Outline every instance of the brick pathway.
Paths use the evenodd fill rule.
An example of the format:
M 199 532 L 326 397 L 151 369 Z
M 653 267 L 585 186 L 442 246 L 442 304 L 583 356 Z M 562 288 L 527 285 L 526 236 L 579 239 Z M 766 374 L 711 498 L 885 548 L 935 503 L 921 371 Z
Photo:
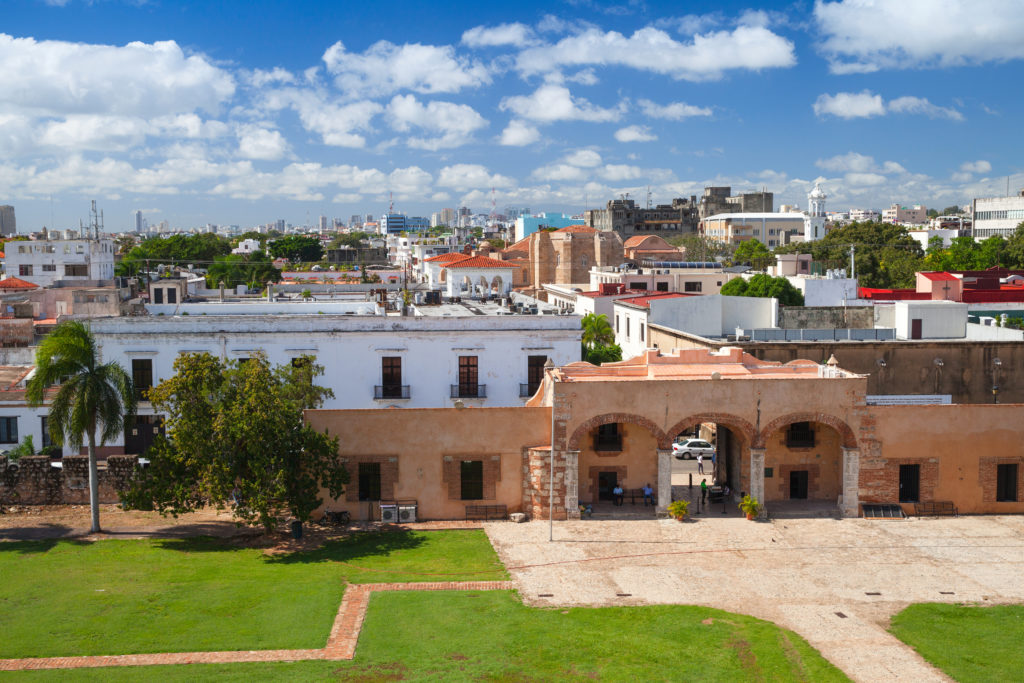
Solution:
M 144 666 L 177 664 L 264 662 L 311 660 L 349 660 L 353 659 L 371 593 L 381 591 L 399 591 L 510 590 L 515 586 L 509 581 L 475 582 L 443 582 L 352 584 L 347 586 L 327 643 L 324 649 L 200 652 L 34 658 L 0 659 L 0 671 L 16 671 L 50 669 L 90 668 L 120 666 Z

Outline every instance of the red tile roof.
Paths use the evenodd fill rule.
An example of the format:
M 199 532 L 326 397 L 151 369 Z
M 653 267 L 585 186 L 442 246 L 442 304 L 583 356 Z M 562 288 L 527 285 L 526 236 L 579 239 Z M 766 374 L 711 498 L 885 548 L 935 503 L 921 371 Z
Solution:
M 445 267 L 449 269 L 458 268 L 474 268 L 478 269 L 497 268 L 518 268 L 519 266 L 503 261 L 480 256 L 467 258 L 453 263 L 450 263 Z
M 650 301 L 657 299 L 678 298 L 689 297 L 695 295 L 675 292 L 668 292 L 666 293 L 656 294 L 641 296 L 619 300 L 618 303 L 625 303 L 648 308 Z
M 1 280 L 0 281 L 0 290 L 24 290 L 35 289 L 39 287 L 38 285 L 25 281 L 15 277 L 10 276 Z
M 624 248 L 634 247 L 641 244 L 653 236 L 649 235 L 637 235 L 628 238 L 624 243 Z
M 599 230 L 585 225 L 572 225 L 556 230 L 553 232 L 562 233 L 595 233 Z
M 439 255 L 424 259 L 424 262 L 433 262 L 444 263 L 466 259 L 471 257 L 460 252 L 450 252 L 448 253 Z
M 922 272 L 921 275 L 930 280 L 935 281 L 955 281 L 959 279 L 947 272 Z

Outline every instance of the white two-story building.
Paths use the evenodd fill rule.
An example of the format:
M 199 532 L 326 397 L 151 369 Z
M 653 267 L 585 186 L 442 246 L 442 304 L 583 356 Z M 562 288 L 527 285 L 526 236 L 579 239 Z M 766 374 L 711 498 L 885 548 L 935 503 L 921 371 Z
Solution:
M 109 280 L 114 277 L 114 263 L 115 245 L 113 240 L 102 237 L 98 239 L 54 239 L 12 242 L 7 244 L 5 250 L 5 268 L 7 273 L 42 287 L 48 287 L 58 280 L 73 281 L 77 280 L 84 281 Z

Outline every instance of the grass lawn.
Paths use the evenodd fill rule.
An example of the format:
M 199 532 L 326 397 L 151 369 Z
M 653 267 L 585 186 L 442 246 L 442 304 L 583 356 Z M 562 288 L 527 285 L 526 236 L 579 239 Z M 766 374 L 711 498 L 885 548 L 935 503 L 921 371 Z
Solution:
M 403 680 L 426 681 L 628 680 L 747 681 L 844 681 L 848 679 L 798 636 L 765 621 L 703 607 L 684 606 L 542 609 L 525 607 L 511 591 L 486 592 L 376 593 L 371 602 L 355 658 L 352 662 L 314 662 L 83 670 L 72 672 L 34 672 L 23 676 L 29 680 L 85 680 L 108 681 L 160 679 L 162 683 L 191 680 Z
M 911 605 L 892 618 L 890 630 L 896 637 L 915 648 L 925 659 L 954 679 L 963 683 L 974 681 L 1020 681 L 1024 676 L 1024 605 L 998 605 L 992 606 L 928 603 Z
M 316 551 L 268 557 L 259 549 L 235 548 L 213 539 L 145 541 L 106 540 L 93 543 L 66 541 L 0 543 L 0 658 L 246 649 L 323 648 L 343 595 L 343 583 L 455 580 L 500 580 L 508 577 L 482 530 L 425 532 L 386 532 L 360 535 L 330 543 Z

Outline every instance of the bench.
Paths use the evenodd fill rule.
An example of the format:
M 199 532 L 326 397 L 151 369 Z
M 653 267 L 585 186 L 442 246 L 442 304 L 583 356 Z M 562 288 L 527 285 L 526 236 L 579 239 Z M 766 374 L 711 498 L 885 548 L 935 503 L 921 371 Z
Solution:
M 951 501 L 932 501 L 928 502 L 914 503 L 915 515 L 920 516 L 958 516 L 958 510 Z
M 631 504 L 636 505 L 638 500 L 642 504 L 644 501 L 643 488 L 635 488 L 624 491 L 624 496 L 629 496 Z M 657 491 L 655 490 L 652 495 L 652 499 L 656 505 L 657 497 Z
M 465 509 L 466 520 L 479 520 L 483 521 L 498 520 L 505 520 L 508 518 L 507 507 L 505 504 L 496 504 L 494 505 L 467 505 Z

